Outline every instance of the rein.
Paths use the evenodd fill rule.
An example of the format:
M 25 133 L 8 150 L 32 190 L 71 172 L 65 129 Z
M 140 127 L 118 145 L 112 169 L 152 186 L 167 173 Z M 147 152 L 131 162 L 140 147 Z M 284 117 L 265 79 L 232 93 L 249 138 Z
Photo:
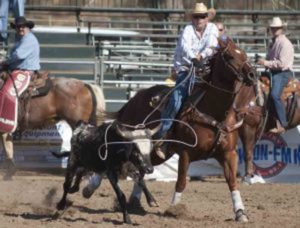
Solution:
M 233 95 L 235 95 L 239 92 L 240 88 L 241 90 L 242 82 L 239 87 L 236 87 L 239 89 L 235 89 L 233 92 L 229 90 L 224 89 L 214 85 L 210 82 L 207 81 L 202 78 L 198 79 L 200 80 L 200 84 L 202 82 L 212 88 L 225 93 Z
M 191 104 L 192 108 L 192 120 L 209 125 L 216 128 L 216 135 L 208 156 L 209 157 L 213 156 L 217 148 L 226 137 L 227 134 L 232 132 L 242 126 L 244 119 L 241 115 L 237 115 L 238 120 L 235 124 L 229 125 L 224 122 L 225 121 L 220 122 L 215 119 L 211 116 L 201 112 L 197 108 L 197 103 L 199 103 L 201 99 L 199 99 L 196 104 Z M 212 88 L 225 93 L 233 95 L 233 102 L 232 106 L 235 112 L 240 109 L 244 109 L 245 108 L 236 108 L 236 101 L 237 95 L 241 89 L 244 84 L 243 79 L 243 75 L 242 70 L 246 63 L 251 68 L 248 61 L 244 61 L 238 69 L 234 66 L 228 62 L 224 56 L 228 50 L 229 46 L 227 46 L 220 54 L 225 66 L 231 70 L 238 80 L 235 83 L 234 87 L 234 91 L 227 90 L 214 85 L 210 82 L 207 81 L 202 78 L 199 79 L 207 85 Z
M 12 82 L 16 93 L 16 96 L 19 103 L 19 96 L 17 88 L 14 80 L 13 79 L 10 71 L 7 71 L 8 75 Z
M 227 51 L 228 51 L 229 47 L 228 45 L 220 54 L 220 55 L 225 66 L 226 67 L 228 67 L 234 74 L 238 79 L 239 83 L 240 82 L 244 79 L 243 78 L 242 70 L 245 64 L 247 64 L 251 69 L 251 67 L 248 61 L 246 59 L 239 68 L 238 70 L 231 64 L 228 62 L 224 56 Z M 212 83 L 205 80 L 202 77 L 198 79 L 199 81 L 209 86 L 210 87 L 222 92 L 227 93 L 232 95 L 236 95 L 240 90 L 242 86 L 242 83 L 239 84 L 239 88 L 238 86 L 237 88 L 235 84 L 235 89 L 233 92 L 229 90 L 221 88 L 212 84 Z M 236 84 L 238 83 L 237 81 Z
M 222 54 L 220 54 L 225 65 L 227 67 L 234 72 L 234 73 L 241 82 L 243 78 L 243 75 L 242 70 L 245 64 L 247 64 L 251 69 L 251 66 L 247 59 L 243 63 L 242 61 L 242 65 L 237 69 L 231 64 L 227 61 L 226 60 L 225 56 L 224 58 L 225 52 L 226 54 L 229 48 L 228 44 L 225 49 L 220 53 Z

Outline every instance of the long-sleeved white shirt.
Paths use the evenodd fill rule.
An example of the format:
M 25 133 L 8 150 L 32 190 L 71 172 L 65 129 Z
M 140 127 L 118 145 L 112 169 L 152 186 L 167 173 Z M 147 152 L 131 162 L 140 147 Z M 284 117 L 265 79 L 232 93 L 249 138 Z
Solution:
M 175 51 L 173 63 L 176 71 L 186 70 L 182 66 L 187 64 L 184 57 L 190 60 L 196 57 L 196 55 L 200 53 L 203 59 L 204 58 L 214 55 L 214 50 L 218 45 L 218 40 L 217 40 L 219 32 L 215 24 L 211 23 L 207 23 L 205 30 L 201 37 L 198 36 L 194 27 L 192 24 L 187 25 L 182 32 L 177 42 L 177 45 Z

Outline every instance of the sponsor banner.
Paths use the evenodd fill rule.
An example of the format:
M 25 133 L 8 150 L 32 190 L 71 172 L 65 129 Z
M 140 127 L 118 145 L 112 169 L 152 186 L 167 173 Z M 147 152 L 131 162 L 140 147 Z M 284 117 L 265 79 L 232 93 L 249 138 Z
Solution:
M 255 169 L 255 173 L 260 175 L 264 178 L 266 182 L 299 183 L 300 181 L 300 128 L 295 128 L 280 136 L 272 134 L 265 134 L 255 147 L 253 154 L 253 161 Z M 209 159 L 207 160 L 199 161 L 191 163 L 188 172 L 188 176 L 200 176 L 223 175 L 223 169 L 215 159 Z M 153 175 L 148 175 L 148 178 L 160 180 L 176 180 L 177 176 L 177 170 L 178 156 L 176 155 L 169 160 L 164 164 L 156 167 Z M 244 152 L 242 148 L 242 144 L 239 142 L 238 148 L 239 166 L 238 171 L 241 176 L 245 174 Z
M 31 168 L 66 168 L 67 164 L 67 158 L 59 159 L 56 158 L 50 153 L 54 151 L 57 152 L 70 150 L 70 140 L 72 136 L 72 131 L 69 125 L 65 121 L 61 121 L 55 125 L 44 129 L 36 130 L 27 130 L 23 132 L 21 138 L 15 135 L 14 144 L 14 156 L 16 163 L 18 167 Z M 1 152 L 0 161 L 4 161 L 5 158 L 4 151 L 1 144 L 0 150 Z
M 268 182 L 286 182 L 290 183 L 295 182 L 300 182 L 300 153 L 299 128 L 295 128 L 280 136 L 272 134 L 264 134 L 262 138 L 256 146 L 253 152 L 253 162 L 255 169 L 255 173 L 260 175 Z M 239 170 L 241 174 L 244 174 L 244 152 L 240 145 L 238 150 L 239 158 Z

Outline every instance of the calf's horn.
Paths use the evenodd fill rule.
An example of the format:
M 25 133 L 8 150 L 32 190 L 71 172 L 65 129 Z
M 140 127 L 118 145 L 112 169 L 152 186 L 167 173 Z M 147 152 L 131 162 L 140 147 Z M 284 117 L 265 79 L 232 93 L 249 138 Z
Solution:
M 117 133 L 124 138 L 128 139 L 132 139 L 132 135 L 130 131 L 126 131 L 121 129 L 117 123 L 116 127 Z

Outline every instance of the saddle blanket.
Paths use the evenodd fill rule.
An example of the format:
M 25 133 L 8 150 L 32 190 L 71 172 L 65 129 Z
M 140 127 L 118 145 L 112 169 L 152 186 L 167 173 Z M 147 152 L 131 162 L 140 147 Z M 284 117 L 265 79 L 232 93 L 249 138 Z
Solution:
M 11 74 L 6 81 L 0 92 L 0 132 L 5 133 L 10 133 L 15 131 L 17 126 L 18 110 L 18 98 L 27 88 L 30 82 L 30 77 L 31 71 L 26 71 L 14 70 Z

